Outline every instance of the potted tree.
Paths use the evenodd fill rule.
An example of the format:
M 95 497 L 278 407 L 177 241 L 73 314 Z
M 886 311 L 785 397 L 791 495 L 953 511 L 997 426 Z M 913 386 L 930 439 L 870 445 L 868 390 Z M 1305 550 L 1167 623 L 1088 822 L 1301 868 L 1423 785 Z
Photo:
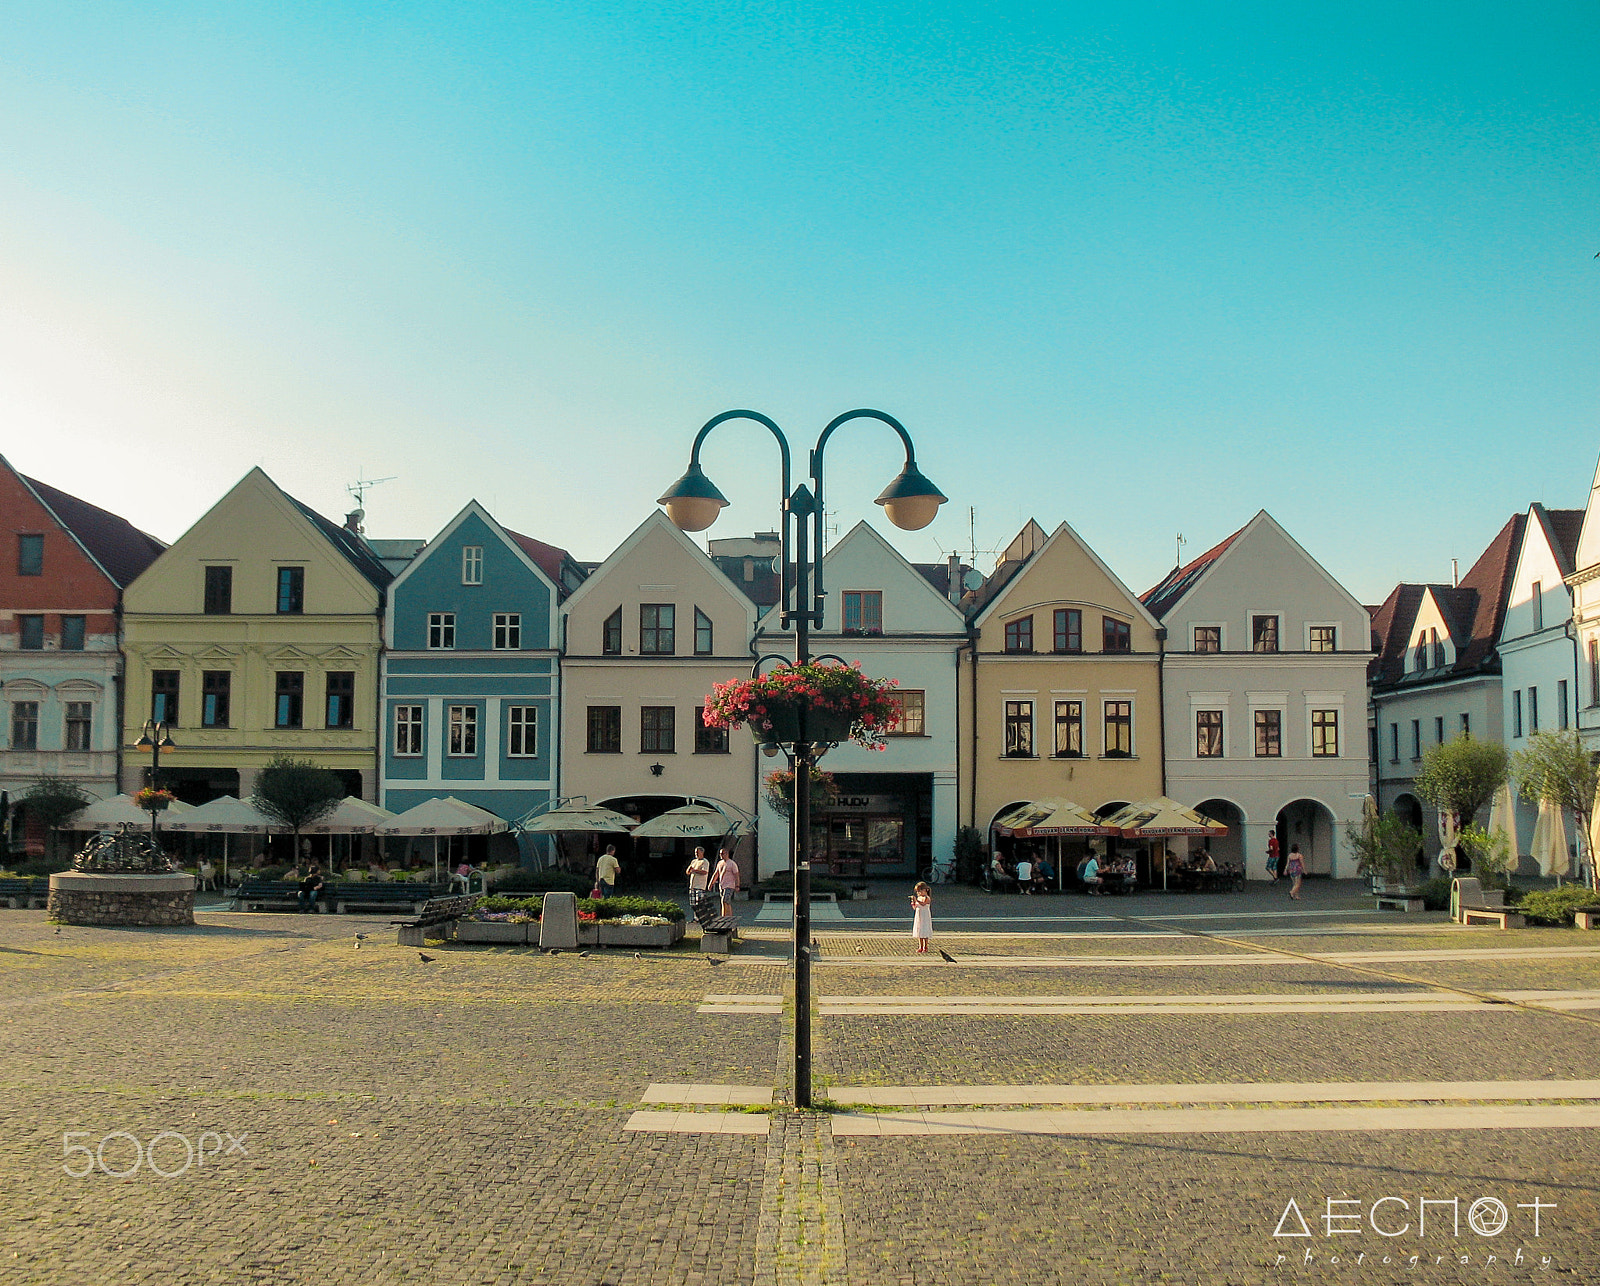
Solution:
M 1422 843 L 1422 834 L 1394 811 L 1375 818 L 1368 818 L 1359 825 L 1353 823 L 1346 826 L 1346 838 L 1358 858 L 1357 870 L 1373 879 L 1374 892 L 1421 895 L 1408 887 L 1408 881 L 1415 869 L 1415 857 Z

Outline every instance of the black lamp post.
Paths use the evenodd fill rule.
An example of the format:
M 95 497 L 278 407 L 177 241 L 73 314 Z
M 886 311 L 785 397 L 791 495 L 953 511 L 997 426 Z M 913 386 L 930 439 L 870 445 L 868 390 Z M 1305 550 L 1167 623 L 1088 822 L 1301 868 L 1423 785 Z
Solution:
M 142 728 L 142 734 L 135 744 L 135 748 L 149 748 L 151 752 L 150 789 L 159 790 L 159 767 L 160 753 L 163 748 L 175 748 L 176 744 L 168 734 L 168 726 L 164 721 L 147 719 Z M 151 809 L 151 833 L 153 842 L 158 834 L 157 816 L 159 810 Z
M 795 630 L 795 664 L 810 662 L 810 630 L 822 627 L 824 596 L 820 557 L 814 563 L 812 551 L 822 549 L 823 459 L 826 443 L 837 428 L 855 419 L 875 419 L 896 431 L 906 448 L 906 466 L 877 499 L 891 522 L 904 530 L 918 530 L 929 525 L 947 498 L 917 469 L 911 436 L 895 418 L 876 410 L 858 409 L 837 416 L 824 428 L 809 455 L 810 489 L 803 484 L 791 490 L 791 455 L 788 441 L 775 421 L 749 410 L 726 411 L 707 422 L 694 439 L 687 472 L 659 498 L 671 521 L 684 532 L 699 532 L 711 526 L 728 501 L 705 475 L 698 461 L 702 443 L 712 430 L 729 419 L 748 419 L 767 427 L 780 445 L 782 491 L 780 628 Z M 811 771 L 819 750 L 808 740 L 807 709 L 801 705 L 793 750 L 794 802 L 790 825 L 790 850 L 794 887 L 795 1051 L 794 1080 L 795 1107 L 807 1110 L 812 1104 L 810 998 L 810 881 L 809 842 Z

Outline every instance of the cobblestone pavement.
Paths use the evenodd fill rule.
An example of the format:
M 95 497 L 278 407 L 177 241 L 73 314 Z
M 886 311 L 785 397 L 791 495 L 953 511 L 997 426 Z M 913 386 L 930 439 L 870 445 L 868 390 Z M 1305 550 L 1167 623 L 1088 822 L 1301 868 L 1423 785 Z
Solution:
M 402 950 L 384 919 L 203 913 L 195 930 L 53 929 L 39 912 L 0 912 L 0 1082 L 10 1109 L 0 1148 L 0 1279 L 8 1283 L 539 1283 L 551 1286 L 652 1286 L 656 1283 L 1139 1283 L 1600 1281 L 1600 1183 L 1592 1139 L 1554 1130 L 1235 1134 L 1222 1108 L 1214 1134 L 833 1138 L 827 1114 L 776 1113 L 768 1135 L 630 1132 L 627 1119 L 652 1081 L 781 1087 L 790 1020 L 769 1015 L 696 1013 L 706 994 L 784 995 L 783 933 L 761 931 L 721 968 L 695 952 L 561 954 L 454 945 Z M 831 1084 L 1108 1084 L 1600 1077 L 1600 1011 L 1562 1016 L 1511 1006 L 1445 1013 L 860 1015 L 815 1020 L 819 1095 Z M 940 933 L 958 965 L 902 957 L 910 939 L 850 923 L 819 936 L 818 996 L 1283 996 L 1446 988 L 1600 988 L 1600 941 L 1578 933 L 1469 931 L 1361 917 L 1284 938 L 1247 893 L 1224 938 L 1130 926 L 1113 938 L 993 917 L 989 932 Z M 1442 1206 L 1422 1235 L 1380 1236 L 1367 1216 L 1392 1229 L 1422 1200 L 1458 1199 L 1459 1231 L 1441 1236 Z M 1506 1203 L 1508 1226 L 1493 1238 L 1473 1231 L 1465 1212 L 1480 1197 Z M 1323 1235 L 1329 1199 L 1359 1202 L 1358 1234 Z M 1292 1198 L 1312 1237 L 1272 1236 Z M 1379 953 L 1357 972 L 1316 953 Z M 1089 901 L 967 896 L 978 904 Z M 1550 1204 L 1536 1237 L 1523 1202 Z M 1264 964 L 1216 964 L 1244 952 L 1267 955 Z

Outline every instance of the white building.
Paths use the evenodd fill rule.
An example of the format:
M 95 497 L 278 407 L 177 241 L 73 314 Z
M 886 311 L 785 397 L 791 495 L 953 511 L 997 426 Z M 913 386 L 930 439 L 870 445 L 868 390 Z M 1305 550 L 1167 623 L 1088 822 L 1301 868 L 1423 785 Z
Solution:
M 1578 660 L 1577 686 L 1573 689 L 1574 725 L 1591 751 L 1600 752 L 1600 468 L 1596 470 L 1571 572 L 1566 581 L 1572 592 L 1573 624 Z
M 1211 844 L 1218 862 L 1241 863 L 1251 878 L 1264 878 L 1268 836 L 1276 832 L 1283 852 L 1298 842 L 1309 873 L 1348 878 L 1357 874 L 1345 850 L 1344 827 L 1359 818 L 1369 779 L 1365 738 L 1367 666 L 1372 657 L 1369 613 L 1264 510 L 1244 527 L 1164 580 L 1142 598 L 1167 629 L 1163 688 L 1167 794 L 1230 826 L 1229 834 Z

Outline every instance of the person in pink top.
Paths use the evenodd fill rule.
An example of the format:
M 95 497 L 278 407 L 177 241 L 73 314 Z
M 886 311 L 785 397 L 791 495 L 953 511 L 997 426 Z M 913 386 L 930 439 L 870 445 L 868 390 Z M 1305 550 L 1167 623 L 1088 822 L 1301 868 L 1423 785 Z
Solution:
M 721 902 L 721 915 L 731 916 L 734 897 L 740 886 L 740 874 L 738 865 L 729 849 L 725 848 L 719 852 L 719 860 L 712 874 L 712 881 L 719 891 Z

